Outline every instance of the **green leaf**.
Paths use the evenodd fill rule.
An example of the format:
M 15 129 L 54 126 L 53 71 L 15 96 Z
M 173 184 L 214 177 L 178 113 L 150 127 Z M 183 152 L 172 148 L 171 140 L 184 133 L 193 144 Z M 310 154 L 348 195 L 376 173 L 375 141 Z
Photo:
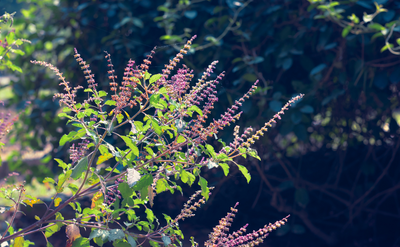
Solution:
M 124 232 L 120 229 L 113 229 L 108 232 L 110 232 L 108 238 L 110 241 L 114 241 L 118 239 L 124 239 L 125 237 L 125 236 Z
M 198 106 L 194 105 L 190 106 L 187 110 L 192 112 L 193 111 L 197 112 L 200 116 L 203 116 L 203 114 L 201 110 Z
M 147 189 L 148 186 L 152 185 L 153 181 L 153 178 L 151 174 L 146 174 L 133 186 L 134 190 L 139 191 L 137 190 Z
M 108 237 L 110 233 L 109 231 L 100 229 L 93 228 L 92 232 L 90 233 L 89 240 L 93 239 L 94 238 L 100 237 L 103 241 L 107 239 L 108 239 Z
M 59 231 L 63 225 L 63 223 L 61 222 L 57 222 L 56 224 L 46 228 L 45 231 L 45 235 L 47 238 L 51 236 L 55 233 Z M 57 212 L 56 215 L 55 219 L 58 220 L 64 220 L 63 215 L 62 217 L 61 213 Z M 49 223 L 52 224 L 54 223 Z
M 229 173 L 229 165 L 226 163 L 218 163 L 218 164 L 223 170 L 225 176 L 227 176 Z
M 394 46 L 393 44 L 389 44 L 385 45 L 385 46 L 381 48 L 380 52 L 382 52 L 386 50 L 390 47 L 391 48 L 395 47 Z
M 112 100 L 108 100 L 103 104 L 111 106 L 115 106 L 116 105 L 116 101 Z
M 139 150 L 138 148 L 129 137 L 123 136 L 121 136 L 121 137 L 129 148 L 132 150 L 133 154 L 137 157 L 139 156 Z
M 177 142 L 178 144 L 181 143 L 185 142 L 186 140 L 181 134 L 179 137 L 178 135 Z
M 59 142 L 59 146 L 63 146 L 66 142 L 71 140 L 77 133 L 76 131 L 72 131 L 67 135 L 68 134 L 64 134 L 61 138 Z
M 151 124 L 153 128 L 157 135 L 162 135 L 162 131 L 156 120 L 152 118 L 151 120 Z
M 377 31 L 381 31 L 387 29 L 378 23 L 372 23 L 368 25 L 368 28 L 373 29 Z
M 128 235 L 127 239 L 128 243 L 132 246 L 130 247 L 136 247 L 137 245 L 137 244 L 133 237 L 132 237 Z
M 149 221 L 151 223 L 153 222 L 155 218 L 154 214 L 152 210 L 148 208 L 146 208 L 145 213 L 146 213 L 146 217 Z
M 295 200 L 299 206 L 305 208 L 309 202 L 309 198 L 308 191 L 306 189 L 302 188 L 297 188 L 295 192 Z
M 120 124 L 124 118 L 124 116 L 120 113 L 119 113 L 116 118 L 117 118 L 118 123 Z
M 161 78 L 162 75 L 160 74 L 154 74 L 156 75 L 152 75 L 149 80 L 149 85 L 153 84 L 154 83 Z
M 211 145 L 207 144 L 205 146 L 210 155 L 214 158 L 216 157 L 216 154 L 214 149 Z
M 103 91 L 99 91 L 98 93 L 100 98 L 101 97 L 107 96 L 107 92 Z
M 351 30 L 352 28 L 352 26 L 348 26 L 344 28 L 342 32 L 342 36 L 343 38 L 347 36 Z
M 54 179 L 52 178 L 46 177 L 43 181 L 43 183 L 47 183 L 45 182 L 55 184 L 56 183 Z
M 58 117 L 62 118 L 60 117 L 65 117 L 70 119 L 74 118 L 70 116 L 63 112 L 61 113 L 60 114 L 59 112 Z
M 180 172 L 181 180 L 182 182 L 186 183 L 191 186 L 195 180 L 195 176 L 191 173 L 184 170 L 182 170 L 181 174 Z
M 261 159 L 258 155 L 257 151 L 254 149 L 248 148 L 248 152 L 247 153 L 254 158 L 255 158 L 261 161 Z
M 24 245 L 24 240 L 23 236 L 18 236 L 20 237 L 16 237 L 14 240 L 14 244 L 13 247 L 23 247 Z
M 69 170 L 64 173 L 61 173 L 58 177 L 58 182 L 56 187 L 56 191 L 60 193 L 61 191 L 62 193 L 63 188 L 62 188 L 65 181 L 69 179 L 71 175 L 72 171 L 73 170 Z
M 118 190 L 119 190 L 123 198 L 130 198 L 135 195 L 134 190 L 135 189 L 130 188 L 128 184 L 126 183 L 120 183 L 118 186 Z
M 147 71 L 145 71 L 145 74 L 144 79 L 147 80 L 151 77 L 151 74 Z
M 199 178 L 199 183 L 198 183 L 201 187 L 202 192 L 201 193 L 202 196 L 207 200 L 208 200 L 210 191 L 209 190 L 208 186 L 207 188 L 208 182 L 208 181 L 202 177 L 200 175 Z
M 157 179 L 156 186 L 156 193 L 158 194 L 167 190 L 168 184 L 167 180 L 163 178 L 158 180 Z
M 80 237 L 76 239 L 73 242 L 72 247 L 90 247 L 90 240 L 88 238 Z
M 250 182 L 251 178 L 251 177 L 246 167 L 245 167 L 241 165 L 237 164 L 238 168 L 244 176 L 246 179 L 248 184 Z
M 82 174 L 87 171 L 88 165 L 88 157 L 86 156 L 84 157 L 78 161 L 78 163 L 72 170 L 72 172 L 71 177 L 75 180 L 76 180 L 81 177 Z
M 68 188 L 71 189 L 71 190 L 73 193 L 74 194 L 78 191 L 79 187 L 77 185 L 73 184 L 68 184 Z

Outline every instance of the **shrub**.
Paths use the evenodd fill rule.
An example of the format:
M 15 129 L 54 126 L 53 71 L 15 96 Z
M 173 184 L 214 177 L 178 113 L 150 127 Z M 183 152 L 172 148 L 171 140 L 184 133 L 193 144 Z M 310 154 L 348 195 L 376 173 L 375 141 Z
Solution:
M 73 87 L 58 69 L 51 64 L 40 61 L 32 61 L 32 63 L 45 66 L 58 75 L 65 92 L 55 94 L 54 99 L 58 99 L 63 108 L 59 115 L 66 118 L 75 129 L 62 137 L 59 142 L 61 147 L 67 142 L 75 142 L 70 148 L 70 163 L 56 159 L 63 172 L 55 179 L 48 177 L 42 182 L 52 184 L 55 188 L 56 192 L 43 215 L 34 217 L 38 221 L 23 229 L 13 229 L 13 222 L 21 204 L 31 206 L 44 202 L 40 199 L 24 194 L 24 185 L 2 187 L 1 194 L 12 201 L 13 213 L 7 229 L 2 235 L 1 243 L 10 241 L 16 246 L 22 246 L 26 235 L 36 232 L 42 232 L 46 239 L 52 235 L 66 225 L 67 245 L 88 246 L 91 239 L 100 246 L 107 241 L 113 242 L 114 246 L 134 246 L 147 240 L 153 245 L 176 246 L 184 238 L 177 222 L 194 215 L 195 210 L 208 199 L 211 188 L 201 174 L 201 167 L 215 168 L 220 166 L 227 176 L 231 163 L 235 164 L 249 182 L 250 175 L 245 167 L 235 162 L 235 157 L 248 155 L 260 159 L 255 151 L 249 147 L 274 125 L 288 107 L 304 95 L 300 95 L 293 98 L 259 130 L 255 131 L 250 127 L 245 129 L 243 134 L 239 134 L 239 126 L 234 127 L 234 140 L 228 144 L 221 142 L 223 146 L 218 152 L 207 141 L 208 137 L 214 137 L 227 126 L 234 124 L 241 114 L 239 109 L 243 101 L 257 91 L 257 81 L 242 98 L 238 100 L 217 120 L 211 120 L 207 118 L 218 99 L 216 88 L 225 73 L 218 75 L 215 79 L 211 79 L 217 61 L 212 62 L 195 85 L 190 87 L 193 76 L 192 72 L 185 64 L 177 69 L 177 65 L 190 48 L 194 36 L 165 67 L 160 74 L 150 74 L 148 70 L 154 53 L 154 49 L 140 65 L 131 60 L 127 64 L 121 84 L 116 83 L 117 76 L 110 55 L 106 53 L 110 86 L 109 92 L 98 90 L 95 78 L 89 66 L 75 49 L 75 57 L 82 69 L 88 84 L 86 89 L 80 85 Z M 213 230 L 204 246 L 256 246 L 273 230 L 286 223 L 287 217 L 251 233 L 245 234 L 247 225 L 228 235 L 231 223 L 237 211 L 237 203 Z M 174 218 L 164 214 L 164 226 L 155 216 L 152 210 L 155 196 L 164 192 L 182 192 L 182 183 L 192 186 L 196 180 L 201 189 L 190 197 L 179 215 Z M 75 212 L 75 217 L 66 219 L 60 211 L 69 205 Z M 88 95 L 87 99 L 78 103 L 76 98 L 77 92 L 82 89 Z M 91 195 L 91 206 L 82 208 L 80 202 L 82 198 Z M 91 228 L 90 237 L 81 237 L 79 228 Z M 112 146 L 113 140 L 119 138 L 125 142 L 124 146 Z M 72 194 L 67 200 L 61 195 L 69 189 Z M 130 131 L 122 132 L 120 126 L 130 125 Z M 198 245 L 192 239 L 192 246 Z M 170 75 L 176 69 L 175 75 Z

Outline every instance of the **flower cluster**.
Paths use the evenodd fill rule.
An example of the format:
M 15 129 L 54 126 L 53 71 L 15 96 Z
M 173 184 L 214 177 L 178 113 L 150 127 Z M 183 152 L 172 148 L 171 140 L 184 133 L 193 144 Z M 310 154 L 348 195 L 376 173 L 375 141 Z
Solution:
M 75 100 L 76 94 L 78 90 L 83 88 L 83 87 L 79 85 L 73 88 L 70 87 L 69 83 L 65 78 L 58 68 L 51 64 L 46 62 L 33 60 L 29 61 L 34 64 L 37 64 L 48 68 L 54 72 L 58 77 L 61 81 L 60 86 L 64 86 L 64 91 L 65 89 L 66 93 L 57 93 L 53 96 L 53 100 L 57 98 L 60 98 L 60 105 L 64 104 L 67 107 L 75 111 L 76 112 L 80 110 L 76 108 L 76 106 L 77 102 Z
M 263 242 L 263 239 L 267 237 L 271 231 L 275 230 L 280 227 L 284 225 L 287 221 L 288 216 L 287 216 L 281 220 L 277 221 L 273 224 L 270 223 L 262 228 L 256 231 L 244 235 L 247 229 L 248 223 L 239 230 L 228 235 L 227 233 L 229 230 L 235 216 L 238 210 L 236 208 L 239 203 L 235 203 L 237 204 L 229 210 L 232 210 L 225 217 L 220 220 L 218 225 L 214 227 L 213 232 L 209 234 L 209 240 L 205 244 L 206 247 L 232 247 L 236 246 L 241 247 L 249 247 L 256 246 Z
M 7 112 L 0 112 L 0 137 L 1 139 L 4 135 L 8 133 L 14 123 L 18 118 L 18 116 L 14 117 L 12 117 L 11 113 Z M 4 104 L 4 103 L 0 101 L 0 104 Z
M 107 188 L 107 192 L 105 196 L 105 202 L 109 205 L 113 204 L 116 200 L 116 198 L 121 199 L 121 193 L 118 189 L 118 185 L 125 181 L 121 178 L 118 178 L 114 183 L 115 185 Z
M 283 115 L 285 110 L 288 110 L 289 106 L 299 100 L 305 95 L 303 94 L 299 94 L 301 95 L 296 96 L 291 99 L 282 107 L 280 111 L 273 116 L 269 121 L 264 124 L 264 126 L 253 135 L 246 140 L 246 141 L 241 144 L 242 146 L 249 147 L 250 145 L 255 143 L 255 140 L 258 140 L 260 136 L 263 136 L 264 132 L 268 131 L 268 127 L 272 127 L 272 124 L 276 124 L 276 119 L 281 119 L 281 115 Z
M 81 216 L 89 218 L 96 214 L 95 221 L 86 221 L 81 227 L 93 227 L 93 236 L 103 236 L 110 223 L 118 223 L 119 217 L 125 214 L 130 222 L 126 223 L 127 228 L 109 229 L 113 240 L 124 239 L 134 246 L 141 238 L 157 244 L 168 245 L 178 243 L 183 237 L 177 221 L 194 216 L 196 210 L 209 199 L 210 191 L 206 179 L 200 175 L 201 168 L 205 166 L 212 168 L 222 166 L 226 175 L 229 171 L 229 163 L 239 156 L 255 155 L 249 146 L 262 136 L 289 107 L 294 102 L 300 99 L 302 95 L 293 98 L 270 120 L 259 130 L 254 133 L 251 127 L 245 128 L 244 133 L 239 135 L 239 126 L 234 127 L 234 140 L 219 151 L 207 143 L 208 137 L 215 136 L 227 126 L 235 123 L 241 116 L 240 108 L 243 102 L 256 92 L 258 81 L 240 98 L 217 119 L 208 120 L 217 101 L 217 86 L 225 75 L 224 71 L 212 78 L 218 60 L 211 63 L 193 87 L 189 86 L 194 78 L 193 71 L 183 64 L 178 68 L 178 64 L 191 48 L 195 35 L 182 48 L 175 57 L 166 64 L 161 74 L 150 74 L 148 70 L 155 52 L 154 48 L 139 66 L 131 59 L 125 68 L 121 82 L 117 84 L 117 78 L 110 54 L 106 53 L 105 57 L 108 63 L 109 92 L 98 91 L 96 82 L 88 64 L 83 60 L 75 49 L 75 57 L 82 69 L 88 84 L 88 98 L 83 104 L 75 102 L 76 93 L 80 86 L 72 89 L 57 68 L 48 63 L 35 61 L 31 62 L 50 68 L 58 75 L 66 92 L 54 95 L 71 111 L 64 111 L 61 116 L 67 116 L 80 130 L 63 135 L 63 142 L 83 139 L 77 148 L 73 143 L 70 157 L 74 166 L 62 165 L 64 174 L 70 175 L 58 178 L 66 182 L 70 178 L 76 180 L 83 177 L 81 186 L 76 188 L 76 193 L 62 205 L 58 206 L 57 210 L 77 200 L 82 195 L 93 194 L 91 215 Z M 245 235 L 247 225 L 235 232 L 228 234 L 231 224 L 237 210 L 237 203 L 213 230 L 204 246 L 254 246 L 260 244 L 269 232 L 286 223 L 286 218 Z M 182 190 L 178 182 L 182 182 L 192 186 L 197 179 L 201 189 L 191 196 L 179 215 L 174 218 L 164 215 L 167 223 L 164 227 L 154 227 L 155 215 L 151 210 L 155 196 L 166 191 Z M 135 214 L 135 207 L 145 207 L 147 221 L 139 221 Z M 245 167 L 235 163 L 249 182 L 250 174 Z M 37 223 L 43 224 L 56 213 L 50 212 Z M 134 226 L 145 234 L 135 234 L 128 229 Z M 125 124 L 131 126 L 129 130 L 118 129 Z M 121 198 L 124 205 L 115 205 L 117 200 Z M 114 136 L 114 140 L 110 142 L 106 136 Z M 115 158 L 115 164 L 107 164 Z M 86 152 L 89 147 L 93 148 L 90 153 Z M 117 207 L 119 214 L 112 211 Z M 84 162 L 76 162 L 84 157 Z M 56 186 L 61 187 L 62 183 L 58 182 Z M 98 226 L 106 227 L 99 230 Z M 111 143 L 118 143 L 115 147 Z M 85 187 L 88 181 L 89 187 Z
M 84 139 L 81 143 L 78 143 L 78 147 L 75 147 L 75 143 L 72 144 L 70 148 L 70 158 L 72 162 L 72 166 L 73 165 L 86 155 L 86 150 L 87 152 L 88 147 L 87 147 L 90 142 L 88 139 Z
M 175 223 L 179 221 L 179 220 L 183 220 L 186 218 L 192 217 L 195 215 L 194 212 L 195 211 L 203 204 L 205 204 L 206 201 L 204 197 L 201 197 L 198 201 L 194 202 L 195 199 L 200 195 L 202 191 L 200 190 L 194 193 L 184 205 L 184 207 L 181 211 L 181 213 L 172 221 Z M 215 188 L 213 187 L 208 188 L 211 190 Z

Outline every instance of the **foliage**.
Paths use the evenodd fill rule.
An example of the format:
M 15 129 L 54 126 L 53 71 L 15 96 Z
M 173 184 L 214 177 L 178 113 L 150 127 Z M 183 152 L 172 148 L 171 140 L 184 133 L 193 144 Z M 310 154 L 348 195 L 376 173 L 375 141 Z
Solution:
M 359 20 L 370 33 L 349 33 L 343 38 L 343 28 L 335 22 L 313 18 L 326 13 L 315 7 L 322 5 L 304 0 L 212 1 L 128 1 L 61 1 L 57 7 L 52 1 L 35 1 L 26 11 L 27 15 L 20 19 L 16 28 L 19 37 L 36 40 L 29 53 L 34 56 L 27 59 L 16 58 L 13 62 L 28 72 L 14 84 L 16 93 L 13 102 L 17 104 L 35 95 L 41 97 L 33 104 L 29 115 L 16 125 L 23 144 L 41 150 L 47 141 L 56 147 L 59 139 L 71 129 L 54 128 L 63 124 L 57 116 L 58 102 L 51 99 L 56 85 L 50 75 L 43 70 L 27 65 L 29 59 L 46 60 L 60 68 L 69 67 L 64 73 L 76 86 L 84 83 L 74 62 L 67 55 L 76 46 L 84 57 L 89 57 L 93 71 L 98 71 L 97 81 L 101 90 L 107 90 L 108 84 L 101 53 L 105 50 L 111 51 L 116 68 L 130 58 L 143 58 L 153 46 L 157 45 L 158 56 L 154 58 L 157 65 L 168 61 L 182 41 L 194 34 L 198 35 L 197 41 L 184 60 L 197 74 L 202 72 L 209 60 L 219 60 L 219 66 L 229 72 L 222 83 L 218 102 L 208 121 L 218 116 L 245 92 L 256 78 L 260 79 L 259 87 L 252 98 L 240 107 L 246 113 L 237 123 L 242 126 L 259 127 L 289 99 L 301 92 L 307 95 L 282 117 L 282 123 L 269 131 L 272 138 L 264 136 L 255 147 L 262 158 L 262 163 L 252 162 L 246 166 L 255 181 L 261 181 L 259 187 L 238 187 L 231 198 L 242 198 L 251 191 L 257 191 L 250 213 L 255 218 L 266 210 L 277 217 L 285 210 L 297 219 L 294 225 L 287 225 L 281 233 L 306 233 L 295 238 L 304 238 L 306 242 L 322 240 L 322 244 L 332 243 L 356 236 L 373 236 L 378 240 L 387 239 L 389 221 L 385 215 L 396 218 L 398 206 L 394 208 L 398 187 L 393 181 L 399 181 L 396 155 L 399 130 L 399 58 L 388 51 L 380 52 L 387 42 L 394 44 L 398 37 L 397 26 L 393 28 L 393 35 L 383 36 L 382 30 L 372 30 L 362 17 L 364 12 L 374 17 L 372 21 L 389 31 L 387 24 L 399 19 L 399 6 L 396 0 L 380 0 L 376 2 L 389 11 L 376 14 L 376 6 L 372 0 L 347 1 L 331 8 L 344 10 L 341 21 L 350 24 Z M 230 188 L 242 181 L 237 177 L 224 178 L 222 167 L 218 172 L 204 175 L 216 189 L 217 193 L 231 193 Z M 68 143 L 63 148 L 53 148 L 52 157 L 64 159 Z M 367 226 L 383 219 L 388 222 L 380 226 L 381 231 L 371 232 Z M 46 168 L 49 176 L 57 171 L 49 165 L 32 172 L 39 177 Z M 12 169 L 21 172 L 31 168 L 21 164 L 9 162 Z M 233 138 L 227 131 L 219 137 L 229 143 Z M 226 199 L 212 204 L 225 203 L 233 205 L 235 201 Z M 150 64 L 149 73 L 156 73 L 158 67 Z M 374 207 L 390 204 L 381 212 Z M 121 145 L 122 139 L 113 141 L 113 145 Z M 42 33 L 32 32 L 32 24 Z M 42 50 L 46 44 L 53 49 Z M 332 226 L 332 217 L 336 220 L 336 226 Z M 218 147 L 219 143 L 215 141 L 212 146 Z M 380 244 L 388 247 L 394 243 Z
M 400 38 L 396 39 L 397 47 L 394 49 L 394 45 L 389 43 L 389 40 L 392 36 L 394 30 L 400 33 L 399 21 L 394 20 L 387 23 L 383 26 L 379 23 L 373 21 L 376 16 L 380 13 L 389 12 L 385 20 L 391 20 L 393 17 L 393 10 L 390 12 L 379 4 L 375 2 L 376 11 L 372 14 L 368 14 L 364 12 L 361 22 L 359 17 L 353 13 L 346 18 L 350 21 L 343 20 L 341 13 L 345 12 L 346 9 L 340 8 L 341 3 L 338 1 L 333 1 L 327 2 L 324 0 L 308 0 L 312 5 L 307 9 L 310 10 L 315 7 L 323 12 L 323 15 L 318 15 L 313 18 L 318 19 L 325 19 L 333 21 L 339 25 L 344 28 L 342 32 L 342 37 L 346 37 L 348 34 L 350 32 L 357 35 L 362 34 L 370 33 L 374 33 L 371 39 L 374 39 L 378 37 L 385 37 L 385 46 L 381 48 L 381 52 L 388 50 L 393 54 L 400 55 L 400 52 L 396 51 L 400 49 Z
M 5 27 L 10 21 L 10 28 L 12 27 L 14 19 L 15 12 L 11 14 L 7 13 L 7 12 L 0 17 L 0 31 L 0 70 L 5 70 L 5 67 L 14 71 L 22 72 L 21 68 L 13 64 L 11 60 L 9 60 L 10 56 L 10 53 L 15 54 L 22 55 L 26 54 L 21 50 L 16 48 L 23 44 L 24 41 L 30 43 L 30 41 L 25 39 L 17 38 L 15 36 L 15 30 L 11 29 L 5 34 L 1 29 Z
M 59 142 L 60 147 L 69 142 L 78 141 L 78 146 L 72 145 L 70 149 L 70 163 L 56 159 L 62 170 L 57 179 L 46 177 L 43 182 L 55 187 L 56 192 L 43 215 L 34 216 L 37 222 L 23 229 L 14 229 L 13 224 L 21 205 L 44 204 L 42 200 L 25 194 L 24 184 L 5 186 L 1 188 L 1 196 L 12 201 L 13 214 L 7 228 L 0 240 L 0 244 L 9 241 L 15 246 L 23 246 L 31 244 L 24 237 L 35 232 L 42 232 L 46 239 L 47 245 L 51 246 L 47 239 L 66 225 L 67 246 L 88 246 L 91 240 L 100 246 L 109 241 L 115 246 L 136 246 L 148 240 L 153 246 L 178 246 L 184 237 L 177 222 L 194 215 L 194 211 L 210 197 L 210 188 L 207 181 L 201 174 L 202 167 L 214 168 L 222 167 L 227 176 L 231 167 L 227 163 L 234 163 L 249 183 L 251 177 L 246 167 L 236 163 L 234 159 L 239 156 L 260 158 L 250 147 L 283 115 L 290 105 L 301 99 L 303 95 L 293 97 L 260 129 L 253 133 L 253 128 L 246 128 L 243 133 L 239 135 L 239 126 L 235 126 L 233 141 L 217 152 L 206 140 L 216 135 L 227 126 L 234 124 L 241 115 L 239 108 L 247 98 L 256 91 L 258 81 L 218 119 L 207 124 L 206 120 L 218 99 L 215 88 L 223 78 L 224 72 L 212 79 L 216 62 L 212 62 L 195 85 L 191 88 L 190 83 L 194 77 L 193 72 L 184 64 L 178 68 L 178 64 L 191 47 L 194 36 L 184 46 L 174 58 L 166 65 L 161 74 L 150 74 L 148 70 L 154 55 L 154 49 L 140 65 L 129 59 L 121 83 L 117 83 L 114 67 L 110 55 L 106 53 L 110 88 L 108 92 L 100 90 L 88 63 L 82 59 L 76 48 L 74 56 L 85 76 L 87 87 L 79 86 L 72 87 L 59 69 L 49 63 L 35 60 L 30 62 L 49 68 L 57 75 L 65 92 L 55 94 L 63 108 L 59 115 L 68 119 L 68 123 L 74 126 L 74 130 L 62 136 Z M 269 233 L 285 224 L 288 217 L 244 235 L 247 225 L 228 235 L 229 229 L 237 211 L 237 203 L 214 229 L 204 246 L 226 246 L 259 245 Z M 201 190 L 195 193 L 184 206 L 180 214 L 174 218 L 164 214 L 164 224 L 156 217 L 152 209 L 155 196 L 164 192 L 183 191 L 178 181 L 192 186 L 197 179 Z M 91 207 L 83 207 L 79 201 L 83 196 L 92 195 Z M 62 213 L 64 207 L 72 207 L 76 216 L 67 219 Z M 79 228 L 90 228 L 92 233 L 87 237 L 81 236 Z M 81 88 L 87 95 L 87 99 L 79 102 L 77 96 Z M 112 145 L 111 140 L 121 138 L 125 145 Z M 63 199 L 62 194 L 67 189 L 73 193 L 68 199 Z M 129 124 L 128 132 L 120 127 Z M 79 181 L 78 187 L 73 181 Z M 198 246 L 193 240 L 192 246 Z

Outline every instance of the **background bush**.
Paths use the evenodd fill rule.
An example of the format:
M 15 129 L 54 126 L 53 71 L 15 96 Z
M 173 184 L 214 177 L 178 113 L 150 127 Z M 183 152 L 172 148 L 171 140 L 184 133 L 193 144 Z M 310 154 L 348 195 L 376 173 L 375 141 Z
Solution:
M 66 129 L 55 128 L 64 124 L 56 117 L 59 103 L 51 101 L 53 93 L 58 90 L 57 80 L 42 68 L 31 66 L 29 60 L 46 60 L 60 68 L 73 85 L 84 84 L 71 55 L 75 46 L 83 56 L 88 58 L 100 86 L 108 89 L 103 50 L 112 54 L 117 73 L 122 74 L 122 66 L 130 59 L 140 59 L 157 45 L 157 51 L 153 65 L 164 64 L 175 52 L 175 46 L 194 34 L 199 35 L 192 55 L 185 57 L 185 62 L 199 74 L 213 60 L 220 60 L 218 69 L 225 69 L 228 75 L 222 82 L 218 104 L 214 113 L 216 117 L 246 91 L 251 82 L 259 77 L 262 89 L 248 102 L 241 107 L 245 114 L 240 125 L 259 127 L 279 109 L 286 100 L 299 93 L 307 94 L 261 142 L 257 149 L 263 161 L 251 161 L 247 165 L 253 176 L 252 184 L 246 186 L 240 175 L 223 178 L 222 170 L 209 177 L 216 187 L 214 195 L 222 194 L 221 199 L 209 202 L 209 208 L 188 224 L 212 225 L 225 210 L 221 205 L 230 205 L 237 201 L 248 201 L 241 204 L 248 214 L 237 219 L 237 224 L 252 221 L 251 226 L 257 229 L 266 221 L 257 217 L 267 212 L 275 219 L 289 213 L 294 216 L 286 228 L 282 228 L 278 235 L 290 234 L 290 238 L 281 238 L 289 245 L 307 246 L 312 242 L 319 246 L 328 244 L 339 245 L 356 243 L 365 246 L 397 246 L 400 240 L 393 231 L 398 225 L 399 168 L 395 165 L 399 160 L 397 153 L 399 145 L 398 116 L 400 69 L 399 57 L 381 49 L 385 44 L 384 37 L 372 37 L 376 33 L 349 34 L 343 38 L 343 27 L 329 20 L 313 18 L 322 13 L 320 9 L 312 8 L 308 1 L 261 0 L 257 1 L 75 1 L 61 0 L 56 6 L 54 1 L 32 1 L 18 12 L 20 16 L 15 22 L 16 34 L 33 42 L 26 47 L 27 56 L 13 61 L 24 70 L 12 84 L 14 94 L 8 103 L 22 107 L 27 99 L 33 102 L 28 114 L 22 118 L 15 130 L 22 147 L 42 150 L 48 142 L 54 147 L 40 166 L 29 167 L 31 177 L 54 173 L 56 168 L 48 160 L 66 157 L 66 149 L 58 149 L 58 141 Z M 370 14 L 376 12 L 373 1 L 364 0 L 347 2 L 336 7 L 344 10 L 344 20 L 353 13 L 362 18 L 363 12 Z M 399 20 L 399 4 L 393 0 L 378 0 L 388 11 L 375 16 L 374 23 L 383 24 Z M 27 165 L 11 157 L 8 164 L 10 170 L 27 171 Z M 174 198 L 158 198 L 167 201 L 173 211 Z M 232 191 L 231 184 L 241 184 L 239 189 Z M 209 211 L 216 212 L 214 218 Z M 394 39 L 399 36 L 395 30 Z

